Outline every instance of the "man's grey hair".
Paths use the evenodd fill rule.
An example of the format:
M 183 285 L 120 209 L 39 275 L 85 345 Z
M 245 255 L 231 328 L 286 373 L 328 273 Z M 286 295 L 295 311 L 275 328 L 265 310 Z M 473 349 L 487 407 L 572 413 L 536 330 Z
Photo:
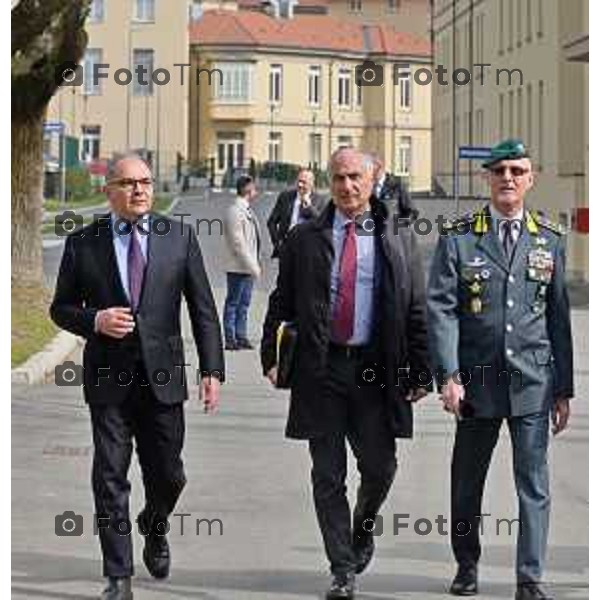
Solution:
M 119 171 L 118 166 L 122 161 L 129 160 L 136 160 L 140 161 L 147 166 L 150 171 L 150 168 L 146 161 L 137 153 L 129 152 L 131 153 L 116 154 L 108 161 L 106 177 L 106 181 L 108 182 L 114 179 L 119 175 Z
M 345 146 L 340 148 L 333 152 L 329 160 L 328 165 L 328 175 L 331 176 L 332 174 L 332 166 L 333 164 L 341 153 L 346 152 L 350 150 L 358 154 L 362 157 L 362 161 L 365 171 L 372 172 L 374 168 L 373 156 L 369 153 L 363 152 L 358 149 L 351 146 Z

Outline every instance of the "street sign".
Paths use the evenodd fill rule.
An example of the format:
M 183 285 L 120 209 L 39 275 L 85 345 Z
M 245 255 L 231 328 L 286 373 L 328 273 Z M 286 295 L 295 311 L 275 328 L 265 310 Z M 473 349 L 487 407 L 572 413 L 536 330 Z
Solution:
M 459 159 L 481 160 L 485 160 L 491 158 L 492 152 L 491 147 L 467 146 L 459 146 Z
M 55 133 L 62 134 L 65 128 L 65 124 L 61 121 L 46 121 L 44 124 L 44 133 Z

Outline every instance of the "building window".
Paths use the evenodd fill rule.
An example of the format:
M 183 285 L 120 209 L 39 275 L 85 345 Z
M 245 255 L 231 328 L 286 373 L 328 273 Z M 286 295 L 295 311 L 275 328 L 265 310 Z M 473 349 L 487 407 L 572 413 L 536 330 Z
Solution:
M 410 136 L 402 136 L 400 139 L 398 161 L 398 174 L 402 177 L 410 177 L 411 172 L 412 152 L 412 140 Z
M 499 4 L 499 17 L 498 21 L 499 29 L 499 42 L 498 51 L 501 56 L 504 51 L 504 22 L 505 14 L 504 16 L 505 10 L 505 0 L 498 0 Z
M 155 0 L 134 0 L 135 6 L 134 18 L 136 21 L 149 22 L 153 22 L 155 19 Z
M 312 169 L 320 169 L 322 164 L 322 134 L 309 134 L 309 159 Z
M 498 139 L 503 139 L 504 135 L 504 94 L 499 94 L 498 99 L 499 97 L 499 124 Z
M 526 42 L 531 42 L 532 40 L 532 0 L 527 0 L 526 11 Z
M 356 108 L 360 108 L 362 107 L 363 99 L 363 86 L 355 86 L 356 93 L 355 100 L 355 104 Z
M 484 43 L 485 21 L 485 14 L 481 14 L 480 17 L 479 41 L 479 62 L 482 63 L 484 62 Z
M 483 108 L 476 111 L 476 143 L 479 145 L 483 145 L 484 141 L 484 112 Z
M 346 68 L 340 68 L 338 78 L 338 105 L 341 107 L 350 107 L 351 103 L 351 74 L 350 69 Z
M 362 0 L 348 0 L 348 4 L 350 12 L 358 12 L 362 11 Z
M 514 0 L 508 0 L 508 40 L 507 49 L 509 52 L 513 50 L 514 34 Z
M 539 38 L 543 37 L 543 31 L 544 33 L 543 27 L 544 23 L 543 22 L 543 4 L 545 0 L 538 0 L 538 29 L 537 34 Z
M 527 113 L 526 117 L 527 121 L 527 129 L 526 146 L 530 146 L 533 141 L 533 130 L 532 132 L 533 124 L 533 117 L 532 92 L 532 88 L 531 84 L 528 84 L 527 89 L 527 94 L 526 101 L 527 105 L 526 109 Z
M 522 92 L 522 88 L 517 89 L 517 107 L 516 111 L 517 115 L 517 128 L 516 135 L 521 138 L 523 137 L 523 105 Z
M 81 153 L 81 160 L 85 162 L 89 162 L 93 160 L 98 160 L 100 156 L 100 147 L 101 127 L 96 125 L 92 126 L 87 125 L 83 125 L 82 128 Z
M 317 107 L 321 105 L 321 92 L 322 70 L 320 66 L 309 66 L 308 89 L 308 102 L 310 106 Z
M 154 69 L 154 51 L 151 49 L 133 49 L 133 96 L 153 96 L 153 83 L 151 75 Z M 139 72 L 135 70 L 140 68 Z
M 283 86 L 283 65 L 271 65 L 269 76 L 269 102 L 272 104 L 281 104 L 282 100 Z
M 83 87 L 83 95 L 101 95 L 101 80 L 94 82 L 94 65 L 102 63 L 102 56 L 103 54 L 102 49 L 94 48 L 88 48 L 85 52 L 83 63 L 83 72 L 84 76 Z
M 221 72 L 221 84 L 212 86 L 213 94 L 213 99 L 226 103 L 242 103 L 251 101 L 251 85 L 252 65 L 248 63 L 240 63 L 228 62 L 226 63 L 215 63 L 214 68 Z
M 538 113 L 538 156 L 539 170 L 542 170 L 543 164 L 544 136 L 544 82 L 539 80 Z
M 88 19 L 90 23 L 100 23 L 104 21 L 104 0 L 92 0 L 90 7 L 89 15 Z
M 516 14 L 515 13 L 516 20 L 515 18 L 516 26 L 516 45 L 519 49 L 522 44 L 522 21 L 521 17 L 522 13 L 522 0 L 518 0 L 515 8 Z
M 220 172 L 228 168 L 243 167 L 244 163 L 244 132 L 217 132 L 217 167 Z
M 412 76 L 410 68 L 405 67 L 398 70 L 398 83 L 399 105 L 400 110 L 408 111 L 411 107 L 411 86 Z
M 339 148 L 348 147 L 352 147 L 352 140 L 351 136 L 338 136 L 337 140 L 338 150 Z
M 400 0 L 387 0 L 387 8 L 389 12 L 394 12 L 394 13 L 398 11 L 400 7 Z
M 268 161 L 277 163 L 282 161 L 282 134 L 279 132 L 269 132 L 268 157 Z
M 510 91 L 508 94 L 508 135 L 513 137 L 514 133 L 514 91 Z

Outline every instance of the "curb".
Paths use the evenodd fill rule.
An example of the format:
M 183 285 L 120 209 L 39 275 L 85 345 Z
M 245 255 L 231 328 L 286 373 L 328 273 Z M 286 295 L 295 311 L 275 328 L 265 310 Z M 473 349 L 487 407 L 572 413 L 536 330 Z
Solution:
M 60 363 L 80 346 L 83 345 L 83 339 L 66 331 L 61 331 L 48 343 L 44 349 L 30 356 L 24 364 L 11 370 L 11 384 L 17 384 L 34 385 L 44 383 L 53 375 L 55 366 Z

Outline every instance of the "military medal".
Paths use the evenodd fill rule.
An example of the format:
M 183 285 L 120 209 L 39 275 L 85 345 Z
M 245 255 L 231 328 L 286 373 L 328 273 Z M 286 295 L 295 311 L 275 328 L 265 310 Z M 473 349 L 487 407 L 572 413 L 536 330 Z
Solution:
M 482 312 L 482 302 L 480 296 L 476 296 L 471 299 L 470 309 L 471 307 L 471 312 L 474 314 L 478 314 Z

